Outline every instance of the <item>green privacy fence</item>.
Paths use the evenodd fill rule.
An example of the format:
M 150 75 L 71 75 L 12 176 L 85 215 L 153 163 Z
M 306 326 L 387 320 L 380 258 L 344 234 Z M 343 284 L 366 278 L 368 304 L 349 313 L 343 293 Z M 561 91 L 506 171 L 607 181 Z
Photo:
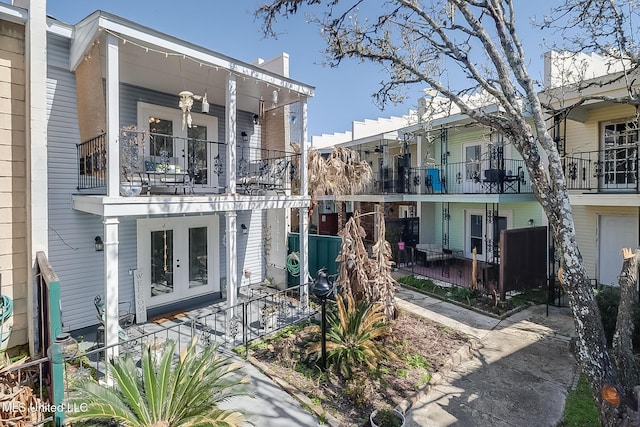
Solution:
M 314 235 L 309 235 L 309 272 L 313 278 L 320 268 L 327 268 L 329 275 L 338 274 L 339 263 L 335 261 L 340 251 L 341 242 L 341 238 L 336 236 Z M 299 252 L 300 244 L 300 240 L 299 233 L 290 233 L 288 237 L 288 253 Z M 299 277 L 294 277 L 288 273 L 287 282 L 288 286 L 294 286 L 299 284 Z

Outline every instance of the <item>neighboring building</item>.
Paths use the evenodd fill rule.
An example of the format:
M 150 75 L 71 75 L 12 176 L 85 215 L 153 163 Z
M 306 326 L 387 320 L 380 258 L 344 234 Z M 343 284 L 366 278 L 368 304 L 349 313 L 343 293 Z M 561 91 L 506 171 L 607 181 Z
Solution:
M 3 318 L 0 333 L 0 349 L 28 343 L 28 281 L 29 257 L 27 207 L 27 150 L 26 125 L 27 121 L 26 92 L 25 28 L 26 18 L 21 10 L 0 4 L 0 286 L 0 294 L 3 298 L 0 314 Z M 12 317 L 5 317 L 11 306 L 13 310 Z
M 398 262 L 405 261 L 396 247 L 396 241 L 404 241 L 409 248 L 424 243 L 438 244 L 465 258 L 471 258 L 473 247 L 477 252 L 477 259 L 493 265 L 502 263 L 498 245 L 501 229 L 519 229 L 547 225 L 546 217 L 534 197 L 527 171 L 519 154 L 502 136 L 456 112 L 443 109 L 441 100 L 437 102 L 438 108 L 428 111 L 434 104 L 427 98 L 420 98 L 418 112 L 410 112 L 406 117 L 366 121 L 369 125 L 356 131 L 312 138 L 313 144 L 327 150 L 336 145 L 350 146 L 372 165 L 374 181 L 370 189 L 362 194 L 343 197 L 334 204 L 326 197 L 311 224 L 323 234 L 334 234 L 355 209 L 365 212 L 383 212 L 387 221 L 387 239 L 391 241 Z M 623 64 L 594 55 L 551 52 L 545 56 L 545 90 L 541 95 L 546 104 L 551 106 L 548 122 L 562 157 L 574 215 L 578 243 L 588 272 L 594 283 L 617 284 L 621 265 L 620 248 L 639 246 L 640 208 L 638 173 L 639 126 L 637 108 L 625 102 L 628 93 L 625 83 L 638 81 L 636 74 L 602 85 L 617 73 L 623 73 Z M 549 277 L 554 277 L 559 255 L 550 239 Z M 372 215 L 361 219 L 369 240 L 377 238 Z M 572 105 L 585 96 L 591 98 L 577 106 Z M 587 83 L 585 90 L 576 90 L 579 82 Z M 394 224 L 400 222 L 400 231 Z
M 613 70 L 622 73 L 622 65 L 617 61 L 611 62 L 595 55 L 570 55 L 554 52 L 545 56 L 545 99 L 553 108 L 549 122 L 562 157 L 576 226 L 577 240 L 589 276 L 599 283 L 617 285 L 622 263 L 620 249 L 624 247 L 637 248 L 639 244 L 640 202 L 638 179 L 638 154 L 639 140 L 638 109 L 624 102 L 629 93 L 626 84 L 635 83 L 633 89 L 637 91 L 638 76 L 635 72 L 614 82 L 605 84 L 600 83 L 611 80 Z M 580 70 L 569 83 L 562 86 L 562 77 L 569 75 L 567 69 Z M 583 90 L 578 90 L 576 84 L 584 78 L 583 85 L 590 84 Z M 572 106 L 584 96 L 588 100 L 577 107 Z M 564 68 L 558 63 L 557 57 L 566 57 Z
M 21 22 L 3 24 L 2 56 L 16 61 L 11 71 L 3 72 L 6 63 L 0 64 L 2 81 L 0 101 L 10 86 L 9 102 L 0 103 L 2 126 L 12 137 L 1 141 L 3 171 L 13 171 L 6 179 L 13 191 L 7 195 L 0 190 L 0 210 L 10 212 L 13 223 L 5 226 L 5 214 L 0 221 L 2 233 L 0 252 L 3 292 L 11 290 L 16 298 L 16 339 L 22 342 L 39 334 L 24 331 L 28 282 L 35 282 L 31 270 L 37 250 L 45 252 L 60 281 L 63 330 L 68 331 L 95 325 L 100 321 L 93 301 L 98 294 L 106 304 L 106 344 L 117 343 L 118 303 L 129 302 L 135 309 L 137 323 L 155 315 L 226 297 L 229 306 L 236 304 L 238 288 L 267 280 L 281 287 L 286 285 L 287 235 L 295 214 L 306 231 L 309 203 L 306 178 L 306 142 L 307 100 L 314 95 L 314 88 L 290 78 L 288 54 L 249 64 L 99 10 L 73 26 L 45 16 L 45 0 L 16 0 L 17 6 L 1 5 L 0 10 L 19 15 Z M 31 78 L 26 78 L 19 51 L 27 25 L 31 41 L 27 55 L 33 67 Z M 301 278 L 308 278 L 306 233 L 301 233 Z M 40 322 L 36 308 L 31 322 L 36 326 Z M 302 146 L 301 154 L 294 153 L 293 142 Z M 25 110 L 24 93 L 32 93 Z M 40 93 L 41 105 L 32 97 Z M 31 132 L 23 132 L 25 120 Z
M 339 198 L 336 211 L 344 211 L 337 222 L 343 222 L 353 210 L 384 213 L 387 224 L 387 239 L 392 244 L 397 262 L 403 263 L 408 255 L 398 248 L 398 241 L 402 247 L 414 248 L 430 244 L 429 248 L 440 247 L 457 258 L 471 259 L 473 248 L 486 271 L 482 278 L 488 287 L 498 285 L 497 267 L 501 263 L 500 236 L 502 230 L 521 229 L 546 225 L 546 219 L 534 196 L 523 160 L 505 138 L 488 128 L 477 124 L 466 116 L 446 107 L 446 102 L 439 98 L 432 101 L 421 99 L 419 111 L 408 114 L 404 123 L 392 130 L 388 128 L 376 135 L 366 135 L 341 144 L 359 152 L 361 157 L 369 162 L 373 170 L 374 181 L 367 192 Z M 320 231 L 331 214 L 329 204 L 325 203 L 312 223 L 317 224 Z M 369 240 L 375 240 L 376 234 L 374 216 L 361 219 Z M 542 247 L 541 254 L 546 257 L 546 248 Z M 434 105 L 439 105 L 435 110 L 427 111 Z M 330 137 L 322 136 L 321 141 L 327 141 Z M 417 250 L 415 262 L 420 262 Z

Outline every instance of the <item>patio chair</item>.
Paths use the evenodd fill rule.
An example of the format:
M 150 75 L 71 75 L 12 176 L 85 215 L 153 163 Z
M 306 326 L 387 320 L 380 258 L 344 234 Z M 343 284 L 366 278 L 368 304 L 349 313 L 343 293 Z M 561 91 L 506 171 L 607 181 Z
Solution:
M 122 328 L 130 326 L 134 323 L 135 315 L 131 310 L 131 302 L 119 302 L 119 318 L 118 333 L 119 339 L 124 341 L 128 339 L 128 333 Z M 94 304 L 98 313 L 97 317 L 101 324 L 98 328 L 98 331 L 96 339 L 99 342 L 104 342 L 105 316 L 105 310 L 104 303 L 100 295 L 96 295 L 94 299 Z

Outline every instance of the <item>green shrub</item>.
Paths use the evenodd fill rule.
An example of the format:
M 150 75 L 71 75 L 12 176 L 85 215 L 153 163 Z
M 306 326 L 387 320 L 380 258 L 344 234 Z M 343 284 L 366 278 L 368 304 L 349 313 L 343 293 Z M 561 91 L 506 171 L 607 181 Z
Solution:
M 349 294 L 346 298 L 339 295 L 336 301 L 337 311 L 328 313 L 327 318 L 328 329 L 326 338 L 327 362 L 338 373 L 342 374 L 345 378 L 350 379 L 354 369 L 368 368 L 375 369 L 380 361 L 391 358 L 398 358 L 392 352 L 384 347 L 379 339 L 389 333 L 389 325 L 385 322 L 386 318 L 382 304 L 369 304 L 364 302 L 356 303 Z M 319 358 L 321 353 L 321 342 L 313 342 L 307 350 L 307 354 L 315 358 Z
M 617 320 L 618 308 L 620 300 L 620 288 L 609 286 L 605 286 L 600 290 L 596 291 L 596 300 L 600 313 L 607 341 L 609 347 L 611 347 Z M 640 346 L 640 312 L 636 304 L 634 312 L 634 333 L 633 337 L 634 347 Z

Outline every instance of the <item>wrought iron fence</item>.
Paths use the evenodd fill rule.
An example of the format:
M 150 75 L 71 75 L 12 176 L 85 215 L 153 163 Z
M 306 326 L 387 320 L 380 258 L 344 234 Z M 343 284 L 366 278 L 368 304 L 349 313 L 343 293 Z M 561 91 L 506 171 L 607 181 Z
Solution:
M 180 354 L 191 342 L 193 338 L 197 338 L 198 346 L 218 345 L 219 351 L 226 353 L 241 346 L 246 353 L 251 342 L 292 324 L 309 319 L 317 312 L 309 303 L 309 283 L 281 290 L 276 290 L 257 285 L 248 287 L 240 297 L 244 300 L 231 307 L 205 307 L 189 313 L 187 317 L 175 318 L 168 318 L 162 323 L 151 322 L 141 325 L 134 325 L 126 330 L 127 338 L 114 345 L 103 346 L 99 344 L 65 361 L 64 384 L 65 397 L 68 398 L 70 391 L 77 382 L 91 377 L 99 381 L 106 379 L 108 361 L 116 348 L 119 355 L 130 354 L 137 361 L 141 359 L 142 352 L 147 345 L 154 351 L 161 352 L 166 341 L 171 340 L 175 342 L 176 355 Z M 29 378 L 37 383 L 38 396 L 46 405 L 50 394 L 47 387 L 50 358 L 44 358 L 10 369 L 11 374 L 21 378 Z M 48 417 L 41 422 L 51 421 L 53 417 Z M 37 379 L 31 374 L 35 371 Z

